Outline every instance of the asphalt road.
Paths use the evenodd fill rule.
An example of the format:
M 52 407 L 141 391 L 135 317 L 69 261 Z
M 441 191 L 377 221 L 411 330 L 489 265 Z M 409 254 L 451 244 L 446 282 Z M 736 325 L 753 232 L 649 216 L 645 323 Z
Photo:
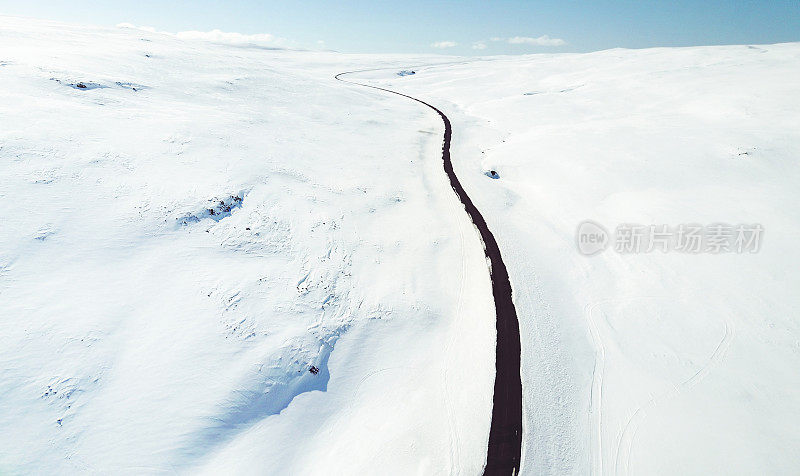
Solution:
M 439 109 L 424 101 L 399 92 L 371 85 L 345 80 L 340 77 L 353 72 L 341 72 L 334 77 L 338 80 L 395 94 L 417 102 L 435 111 L 441 118 L 445 126 L 442 154 L 444 169 L 452 187 L 478 231 L 483 244 L 485 254 L 490 264 L 489 269 L 496 312 L 497 341 L 496 346 L 496 375 L 494 387 L 492 415 L 487 454 L 487 461 L 484 471 L 484 475 L 506 475 L 519 473 L 522 437 L 522 390 L 520 373 L 521 351 L 519 325 L 515 307 L 512 298 L 512 289 L 507 270 L 502 258 L 499 247 L 485 220 L 460 183 L 454 171 L 450 154 L 452 128 L 448 117 Z

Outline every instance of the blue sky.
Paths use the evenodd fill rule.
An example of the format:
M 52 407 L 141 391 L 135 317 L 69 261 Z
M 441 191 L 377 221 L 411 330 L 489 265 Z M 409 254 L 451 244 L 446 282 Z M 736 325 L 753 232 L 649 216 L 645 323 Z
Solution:
M 393 1 L 277 1 L 235 0 L 222 1 L 94 0 L 0 0 L 0 13 L 108 26 L 124 22 L 170 32 L 217 29 L 245 34 L 268 33 L 287 40 L 290 46 L 309 48 L 325 47 L 345 52 L 399 53 L 510 54 L 540 52 L 582 52 L 618 47 L 681 46 L 723 44 L 746 44 L 800 41 L 800 0 L 724 1 L 709 0 L 621 1 L 592 0 L 528 1 L 446 1 L 442 2 L 411 0 Z

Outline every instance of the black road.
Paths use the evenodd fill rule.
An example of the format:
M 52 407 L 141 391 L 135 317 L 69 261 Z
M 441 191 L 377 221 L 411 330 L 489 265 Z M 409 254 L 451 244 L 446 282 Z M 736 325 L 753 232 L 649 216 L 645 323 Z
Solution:
M 345 82 L 375 89 L 398 95 L 420 103 L 435 111 L 443 120 L 445 127 L 442 157 L 445 171 L 452 187 L 479 232 L 486 256 L 490 264 L 489 269 L 496 312 L 497 341 L 496 346 L 496 377 L 494 387 L 492 416 L 487 455 L 487 463 L 484 471 L 484 475 L 506 475 L 519 473 L 522 436 L 522 390 L 520 373 L 521 355 L 519 324 L 512 298 L 512 289 L 507 270 L 502 258 L 498 245 L 485 220 L 460 183 L 454 171 L 450 155 L 452 130 L 450 121 L 442 111 L 426 102 L 402 93 L 379 87 L 345 80 L 340 77 L 353 72 L 337 73 L 335 79 Z

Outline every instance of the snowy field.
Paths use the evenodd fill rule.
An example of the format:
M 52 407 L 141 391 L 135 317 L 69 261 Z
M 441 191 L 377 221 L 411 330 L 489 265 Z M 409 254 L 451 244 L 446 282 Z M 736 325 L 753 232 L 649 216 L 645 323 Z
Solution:
M 466 59 L 435 56 L 380 56 L 277 50 L 244 43 L 215 43 L 129 28 L 104 29 L 0 16 L 0 250 L 0 474 L 86 473 L 327 474 L 480 474 L 486 455 L 494 376 L 494 311 L 482 245 L 441 170 L 441 121 L 432 112 L 407 99 L 333 80 L 340 71 L 374 70 L 349 77 L 423 98 L 443 110 L 452 122 L 455 171 L 498 239 L 512 282 L 521 329 L 524 408 L 523 474 L 787 474 L 800 472 L 800 276 L 798 186 L 800 182 L 800 44 L 603 51 L 596 53 Z M 574 231 L 586 219 L 614 230 L 619 224 L 758 223 L 765 229 L 758 253 L 578 253 Z
M 2 152 L 0 194 L 6 201 L 0 232 L 0 326 L 0 473 L 151 472 L 182 470 L 293 473 L 330 470 L 351 474 L 381 466 L 397 470 L 479 472 L 486 455 L 493 375 L 493 307 L 482 251 L 440 168 L 441 122 L 416 105 L 334 81 L 334 73 L 363 66 L 417 63 L 431 59 L 359 57 L 211 44 L 129 29 L 95 29 L 4 17 L 0 31 L 0 147 Z
M 662 474 L 793 474 L 800 471 L 800 263 L 798 247 L 800 167 L 800 54 L 800 43 L 779 45 L 613 50 L 581 55 L 540 55 L 419 69 L 415 75 L 398 79 L 372 72 L 375 83 L 399 89 L 440 106 L 452 120 L 455 169 L 497 237 L 510 273 L 521 329 L 525 424 L 522 470 L 529 473 Z M 582 256 L 575 247 L 577 225 L 588 218 L 612 231 L 620 224 L 760 224 L 764 231 L 758 253 L 661 253 L 620 254 L 610 249 L 593 257 Z M 493 169 L 500 176 L 496 181 L 483 174 Z

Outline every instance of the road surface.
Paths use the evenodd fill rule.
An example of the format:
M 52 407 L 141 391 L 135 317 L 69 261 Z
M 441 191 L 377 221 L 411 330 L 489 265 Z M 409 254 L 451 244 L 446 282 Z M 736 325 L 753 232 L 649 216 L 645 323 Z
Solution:
M 450 155 L 452 128 L 448 117 L 439 109 L 426 102 L 408 95 L 376 86 L 349 81 L 340 77 L 357 71 L 338 73 L 335 79 L 352 84 L 372 88 L 401 96 L 423 104 L 437 113 L 443 121 L 445 126 L 442 154 L 443 166 L 452 187 L 479 232 L 486 256 L 490 264 L 489 269 L 496 312 L 497 341 L 496 346 L 496 375 L 494 387 L 492 415 L 487 454 L 487 461 L 484 471 L 484 475 L 505 475 L 519 473 L 522 436 L 522 390 L 520 372 L 521 351 L 519 325 L 515 307 L 512 298 L 512 290 L 507 270 L 502 258 L 498 245 L 485 220 L 460 183 L 454 171 Z

